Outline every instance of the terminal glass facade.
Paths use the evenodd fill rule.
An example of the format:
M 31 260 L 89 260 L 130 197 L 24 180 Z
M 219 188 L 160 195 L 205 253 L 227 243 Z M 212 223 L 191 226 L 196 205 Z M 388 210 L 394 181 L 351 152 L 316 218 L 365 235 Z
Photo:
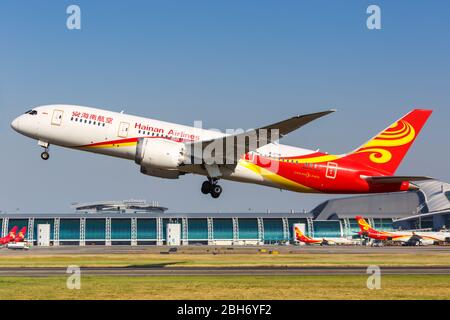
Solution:
M 103 241 L 105 240 L 106 232 L 106 224 L 105 219 L 86 219 L 86 231 L 85 238 L 87 241 L 92 240 L 96 240 Z
M 264 228 L 264 240 L 268 242 L 274 242 L 287 240 L 289 240 L 284 238 L 284 235 L 283 222 L 281 218 L 273 219 L 275 218 L 265 218 L 263 222 Z
M 61 219 L 60 222 L 60 236 L 59 236 L 61 241 L 76 241 L 80 239 L 80 220 L 78 219 Z
M 156 224 L 156 219 L 152 219 L 141 218 L 137 219 L 137 236 L 138 240 L 147 241 L 156 241 L 157 237 Z
M 257 239 L 259 238 L 258 231 L 258 223 L 257 219 L 240 218 L 238 221 L 239 229 L 239 239 Z
M 232 240 L 233 238 L 233 223 L 231 218 L 214 218 L 213 221 L 214 239 L 221 240 Z
M 258 218 L 241 216 L 236 219 L 237 224 L 235 226 L 231 217 L 223 217 L 211 218 L 212 225 L 208 226 L 208 218 L 204 217 L 184 218 L 179 217 L 173 218 L 169 216 L 164 218 L 136 217 L 136 233 L 132 233 L 132 216 L 122 217 L 118 216 L 101 218 L 84 215 L 80 218 L 70 217 L 59 217 L 59 229 L 55 227 L 55 218 L 38 217 L 27 219 L 14 217 L 8 219 L 8 232 L 16 225 L 19 229 L 34 221 L 32 228 L 34 241 L 37 239 L 37 229 L 39 224 L 50 224 L 51 241 L 55 240 L 55 229 L 59 231 L 59 241 L 63 244 L 78 243 L 103 242 L 108 245 L 110 240 L 116 244 L 123 242 L 130 243 L 136 239 L 141 244 L 148 244 L 163 243 L 166 239 L 166 228 L 168 223 L 176 223 L 181 225 L 181 237 L 193 243 L 198 242 L 206 243 L 206 242 L 218 240 L 220 244 L 232 243 L 233 240 L 260 240 L 267 244 L 271 244 L 294 240 L 293 224 L 304 224 L 306 232 L 312 226 L 315 238 L 327 237 L 356 236 L 360 228 L 354 219 L 348 219 L 349 225 L 339 220 L 331 220 L 323 221 L 313 220 L 308 224 L 306 218 L 294 218 L 287 215 L 286 218 L 261 217 L 262 225 L 258 225 Z M 367 219 L 375 228 L 388 231 L 393 230 L 392 219 Z M 431 227 L 432 217 L 421 219 L 422 224 L 416 227 L 424 228 Z M 106 239 L 107 231 L 107 218 L 111 222 L 109 232 L 111 238 Z M 6 219 L 2 218 L 0 222 L 1 231 Z M 83 228 L 79 219 L 84 219 L 85 223 Z M 137 238 L 131 240 L 132 234 Z M 208 228 L 213 232 L 210 236 Z M 187 236 L 183 233 L 187 231 Z
M 314 221 L 314 237 L 318 238 L 323 237 L 341 237 L 341 226 L 340 221 Z
M 111 240 L 121 240 L 126 241 L 131 239 L 131 219 L 111 219 Z
M 206 241 L 208 240 L 208 230 L 207 219 L 189 219 L 188 222 L 188 236 L 189 240 Z

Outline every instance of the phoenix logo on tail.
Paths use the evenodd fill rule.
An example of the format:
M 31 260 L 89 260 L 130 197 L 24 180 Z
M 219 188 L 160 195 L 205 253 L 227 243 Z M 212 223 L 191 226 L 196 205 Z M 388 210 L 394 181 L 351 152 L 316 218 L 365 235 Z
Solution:
M 27 228 L 25 227 L 23 227 L 19 232 L 15 238 L 14 241 L 15 243 L 24 242 Z

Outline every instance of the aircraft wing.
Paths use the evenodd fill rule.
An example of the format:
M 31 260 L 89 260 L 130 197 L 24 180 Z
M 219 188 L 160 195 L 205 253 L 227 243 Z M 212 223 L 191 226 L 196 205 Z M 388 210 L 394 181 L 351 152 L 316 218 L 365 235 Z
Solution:
M 412 182 L 416 181 L 433 180 L 433 178 L 425 176 L 367 176 L 369 177 L 364 177 L 365 180 L 371 183 L 376 184 L 390 184 L 401 183 L 407 181 Z
M 192 163 L 206 163 L 210 165 L 237 164 L 242 155 L 278 140 L 286 135 L 315 120 L 336 111 L 337 110 L 329 110 L 305 115 L 300 115 L 272 124 L 255 129 L 242 133 L 234 135 L 228 135 L 215 139 L 190 143 L 186 144 L 186 148 L 192 159 L 197 161 Z M 214 152 L 203 152 L 206 151 L 214 150 Z M 209 154 L 214 156 L 208 157 Z M 203 157 L 200 160 L 199 156 Z

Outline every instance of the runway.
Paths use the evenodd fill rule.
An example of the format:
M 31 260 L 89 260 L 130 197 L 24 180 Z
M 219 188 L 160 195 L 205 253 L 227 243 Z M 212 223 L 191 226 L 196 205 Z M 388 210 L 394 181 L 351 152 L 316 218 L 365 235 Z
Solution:
M 231 267 L 227 268 L 217 267 L 213 268 L 209 267 L 106 267 L 90 267 L 86 268 L 81 268 L 81 275 L 88 276 L 174 276 L 309 276 L 313 275 L 317 276 L 350 275 L 367 275 L 367 269 L 360 267 Z M 29 267 L 25 268 L 0 268 L 0 277 L 37 277 L 68 276 L 67 269 L 58 267 L 46 268 Z M 450 275 L 450 266 L 446 267 L 428 267 L 381 267 L 381 275 Z

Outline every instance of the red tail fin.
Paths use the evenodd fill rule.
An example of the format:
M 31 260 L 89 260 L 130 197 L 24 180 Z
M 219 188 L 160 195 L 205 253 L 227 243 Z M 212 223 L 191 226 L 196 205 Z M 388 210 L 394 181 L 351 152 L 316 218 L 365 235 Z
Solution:
M 23 242 L 25 238 L 27 227 L 23 227 L 19 232 L 16 237 L 15 240 L 15 242 Z
M 372 228 L 368 222 L 366 222 L 366 220 L 360 216 L 356 216 L 355 219 L 356 219 L 361 231 L 361 233 L 375 232 L 375 229 Z
M 304 235 L 302 231 L 301 231 L 299 227 L 296 226 L 295 228 L 295 232 L 296 240 L 302 242 L 306 242 L 311 239 Z
M 17 225 L 16 227 L 15 225 L 10 231 L 8 235 L 9 235 L 10 238 L 14 239 L 16 235 L 16 233 L 18 229 Z
M 425 123 L 431 114 L 433 110 L 427 110 L 415 109 L 396 122 L 363 145 L 353 152 L 348 155 L 344 158 L 365 164 L 387 175 L 393 175 L 411 146 L 420 132 Z

